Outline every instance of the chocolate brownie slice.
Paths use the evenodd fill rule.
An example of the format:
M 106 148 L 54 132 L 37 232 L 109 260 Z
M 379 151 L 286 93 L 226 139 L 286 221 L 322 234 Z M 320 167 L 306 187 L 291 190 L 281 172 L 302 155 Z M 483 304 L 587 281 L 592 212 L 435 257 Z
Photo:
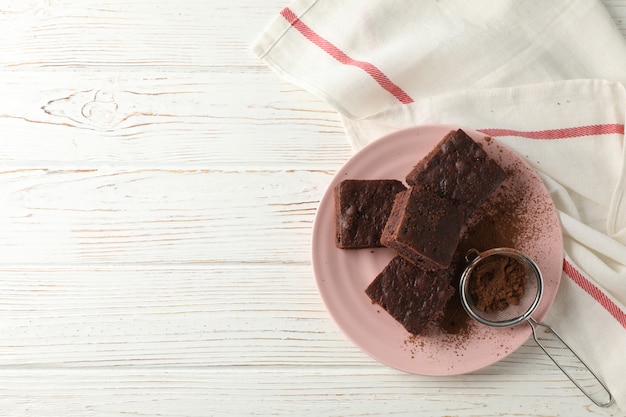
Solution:
M 463 215 L 451 202 L 436 195 L 420 187 L 414 186 L 396 196 L 389 218 L 386 224 L 381 237 L 381 243 L 393 250 L 399 255 L 425 270 L 434 270 L 448 267 L 452 260 L 454 253 L 459 242 L 464 221 Z
M 389 263 L 368 287 L 365 291 L 372 301 L 379 305 L 404 326 L 406 330 L 413 334 L 423 334 L 427 329 L 428 325 L 438 319 L 443 313 L 445 306 L 456 291 L 450 284 L 451 279 L 449 270 L 442 269 L 432 272 L 427 272 L 398 256 L 392 259 Z
M 473 211 L 485 201 L 498 187 L 505 179 L 506 173 L 493 159 L 489 158 L 483 148 L 467 135 L 463 130 L 459 129 L 448 133 L 425 158 L 420 161 L 409 173 L 406 177 L 406 182 L 410 185 L 419 185 L 442 197 L 450 200 L 463 212 L 465 219 L 469 218 Z
M 334 189 L 336 229 L 336 247 L 343 249 L 351 249 L 381 247 L 380 238 L 392 207 L 395 195 L 399 192 L 406 190 L 404 184 L 397 180 L 343 180 Z

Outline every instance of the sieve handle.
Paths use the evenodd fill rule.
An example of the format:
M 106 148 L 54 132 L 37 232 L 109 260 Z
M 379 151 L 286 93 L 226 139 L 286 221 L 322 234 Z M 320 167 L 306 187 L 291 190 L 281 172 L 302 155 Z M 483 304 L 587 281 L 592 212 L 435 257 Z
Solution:
M 527 320 L 532 330 L 533 338 L 538 345 L 557 366 L 578 388 L 582 392 L 596 405 L 602 407 L 608 407 L 612 402 L 612 396 L 610 392 L 603 382 L 599 378 L 590 368 L 561 337 L 551 326 L 537 321 L 530 316 Z M 591 374 L 604 390 L 608 396 L 608 400 L 602 401 L 597 399 L 577 381 L 553 355 L 549 351 L 539 339 L 537 335 L 537 327 L 542 327 L 557 338 L 560 343 L 567 348 L 586 369 Z

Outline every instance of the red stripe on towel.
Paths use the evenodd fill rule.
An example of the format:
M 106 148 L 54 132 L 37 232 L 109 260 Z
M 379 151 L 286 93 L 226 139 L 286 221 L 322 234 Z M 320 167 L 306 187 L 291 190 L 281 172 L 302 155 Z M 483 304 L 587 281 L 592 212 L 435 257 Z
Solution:
M 595 285 L 585 277 L 566 260 L 564 259 L 563 269 L 566 274 L 580 287 L 591 296 L 600 304 L 626 329 L 626 313 Z
M 479 131 L 490 136 L 496 137 L 501 136 L 514 136 L 532 139 L 560 139 L 594 135 L 613 134 L 624 134 L 624 124 L 603 124 L 599 125 L 591 125 L 568 128 L 537 131 L 521 131 L 505 129 L 482 129 Z
M 294 12 L 288 8 L 284 8 L 280 13 L 284 18 L 307 39 L 338 61 L 343 64 L 357 67 L 363 70 L 368 74 L 383 88 L 389 92 L 403 104 L 413 103 L 413 99 L 398 86 L 391 81 L 384 73 L 371 63 L 355 60 L 350 57 L 326 39 L 321 36 L 300 20 Z

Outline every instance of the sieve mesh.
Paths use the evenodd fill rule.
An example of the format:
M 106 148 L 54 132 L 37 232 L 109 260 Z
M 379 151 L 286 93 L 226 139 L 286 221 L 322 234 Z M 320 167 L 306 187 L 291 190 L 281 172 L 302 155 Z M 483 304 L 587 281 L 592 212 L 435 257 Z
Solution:
M 465 309 L 473 318 L 486 325 L 498 327 L 506 327 L 515 325 L 528 318 L 539 304 L 543 290 L 543 282 L 540 270 L 530 258 L 515 249 L 507 248 L 498 248 L 480 253 L 473 251 L 476 256 L 464 272 L 461 278 L 460 285 L 461 300 Z M 502 309 L 490 312 L 481 310 L 478 306 L 482 304 L 471 293 L 470 289 L 473 280 L 478 280 L 477 273 L 486 262 L 493 261 L 494 256 L 511 258 L 519 263 L 524 268 L 526 279 L 523 295 L 517 304 L 510 304 Z

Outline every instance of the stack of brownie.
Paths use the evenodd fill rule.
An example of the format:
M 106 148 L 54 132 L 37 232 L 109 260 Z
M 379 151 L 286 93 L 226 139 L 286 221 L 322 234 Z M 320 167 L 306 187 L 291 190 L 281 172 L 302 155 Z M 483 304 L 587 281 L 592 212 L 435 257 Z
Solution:
M 455 292 L 453 268 L 450 267 L 464 226 L 471 215 L 504 181 L 506 174 L 498 164 L 487 156 L 486 152 L 461 129 L 449 133 L 405 177 L 408 188 L 400 181 L 387 179 L 373 180 L 344 180 L 335 187 L 336 231 L 336 246 L 343 249 L 387 247 L 395 251 L 397 255 L 370 284 L 365 291 L 374 303 L 378 304 L 413 334 L 422 334 L 437 317 L 442 314 L 446 305 Z

